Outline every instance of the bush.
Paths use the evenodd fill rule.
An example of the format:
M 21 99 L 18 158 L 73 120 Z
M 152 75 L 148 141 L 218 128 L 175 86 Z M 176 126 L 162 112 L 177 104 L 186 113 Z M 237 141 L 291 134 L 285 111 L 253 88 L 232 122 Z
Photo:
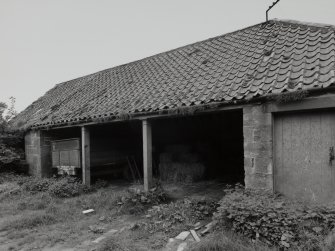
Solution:
M 61 198 L 68 198 L 77 196 L 81 194 L 92 192 L 95 188 L 93 187 L 91 188 L 81 183 L 79 179 L 72 177 L 67 176 L 59 178 L 40 178 L 25 176 L 21 176 L 17 175 L 15 179 L 17 183 L 21 186 L 22 189 L 33 193 L 46 192 L 53 196 Z
M 325 207 L 307 206 L 302 204 L 290 202 L 281 197 L 262 191 L 257 191 L 245 189 L 239 185 L 234 188 L 227 188 L 225 191 L 226 194 L 220 202 L 220 206 L 214 218 L 218 221 L 221 226 L 225 227 L 229 226 L 234 231 L 253 239 L 259 239 L 271 245 L 278 245 L 287 249 L 292 246 L 307 247 L 319 250 L 324 235 L 325 237 L 335 225 L 335 209 L 330 207 Z
M 77 196 L 81 194 L 90 192 L 93 190 L 92 189 L 85 185 L 81 183 L 78 179 L 71 177 L 64 177 L 66 178 L 57 179 L 56 182 L 52 182 L 48 189 L 48 192 L 52 195 L 56 197 L 63 198 L 68 198 Z
M 18 181 L 18 184 L 21 185 L 24 190 L 35 193 L 38 192 L 43 192 L 47 191 L 52 183 L 55 182 L 53 179 L 44 178 L 26 177 Z
M 126 195 L 124 196 L 120 196 L 117 203 L 119 206 L 119 212 L 126 213 L 134 214 L 138 214 L 143 212 L 148 208 L 151 206 L 160 204 L 167 201 L 168 199 L 167 195 L 163 189 L 160 184 L 158 184 L 148 192 L 145 192 L 139 189 L 132 189 L 128 190 Z
M 166 226 L 169 227 L 174 224 L 184 222 L 187 224 L 194 224 L 198 222 L 207 218 L 211 218 L 213 214 L 218 206 L 217 202 L 212 200 L 198 199 L 189 199 L 185 198 L 184 200 L 179 200 L 179 201 L 154 207 L 150 211 L 149 209 L 149 214 L 155 219 L 165 222 Z
M 12 147 L 6 144 L 2 143 L 2 139 L 0 139 L 0 172 L 20 171 L 21 167 L 21 161 L 23 158 L 23 150 L 21 149 Z
M 144 222 L 138 223 L 136 227 L 140 227 L 149 232 L 150 233 L 154 233 L 160 231 L 167 233 L 171 236 L 178 234 L 182 231 L 187 230 L 194 227 L 197 222 L 205 220 L 211 220 L 212 216 L 218 206 L 217 202 L 212 200 L 200 199 L 189 199 L 185 198 L 184 200 L 181 200 L 167 204 L 162 204 L 157 206 L 153 206 L 150 210 L 149 208 L 147 215 L 148 219 Z
M 242 239 L 240 236 L 236 236 L 228 232 L 218 232 L 211 234 L 200 241 L 202 242 L 192 244 L 189 250 L 192 251 L 220 251 L 224 250 L 231 251 L 269 251 L 273 249 L 259 243 L 253 243 L 249 240 Z
M 23 133 L 21 132 L 12 130 L 10 123 L 10 120 L 16 116 L 15 105 L 15 98 L 11 97 L 10 100 L 11 101 L 10 106 L 3 102 L 0 102 L 0 172 L 17 171 L 15 170 L 21 171 L 22 165 L 20 165 L 20 161 L 24 158 L 23 141 Z
M 24 157 L 23 142 L 23 137 L 21 133 L 14 133 L 0 132 L 0 172 L 21 171 L 22 167 L 22 163 L 21 163 Z
M 19 184 L 20 185 L 22 185 L 22 183 L 19 183 L 19 182 L 24 180 L 25 182 L 28 177 L 29 176 L 19 175 L 13 172 L 4 172 L 6 173 L 1 173 L 0 178 L 0 184 L 6 183 L 9 182 L 15 182 Z
M 108 187 L 109 184 L 108 183 L 106 180 L 99 179 L 94 183 L 93 187 L 98 190 L 99 189 Z
M 13 162 L 21 160 L 20 159 L 20 155 L 16 152 L 14 148 L 6 146 L 5 144 L 0 144 L 0 163 L 2 166 Z

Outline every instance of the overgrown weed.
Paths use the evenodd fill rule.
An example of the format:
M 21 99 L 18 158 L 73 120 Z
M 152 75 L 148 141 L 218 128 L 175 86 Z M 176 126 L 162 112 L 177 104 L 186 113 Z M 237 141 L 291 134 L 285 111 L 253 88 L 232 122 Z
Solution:
M 166 245 L 168 238 L 166 234 L 159 232 L 149 234 L 139 229 L 134 231 L 127 230 L 119 234 L 114 235 L 107 238 L 102 243 L 98 245 L 96 251 L 141 251 L 160 250 Z
M 122 214 L 140 214 L 142 213 L 152 206 L 161 204 L 166 203 L 169 199 L 166 193 L 160 184 L 156 183 L 155 187 L 146 192 L 141 189 L 137 188 L 128 189 L 126 193 L 118 197 L 117 205 L 119 206 L 118 212 Z
M 38 211 L 40 212 L 34 212 L 30 214 L 22 215 L 13 219 L 8 220 L 3 223 L 0 228 L 1 231 L 15 230 L 30 229 L 41 226 L 45 225 L 49 225 L 53 224 L 57 222 L 57 218 L 53 215 L 49 214 L 46 212 L 42 212 Z
M 261 243 L 252 243 L 251 241 L 239 236 L 226 232 L 215 232 L 204 238 L 202 240 L 200 243 L 195 243 L 189 247 L 188 251 L 268 251 L 275 250 L 277 249 L 272 249 L 265 245 Z
M 147 213 L 148 220 L 140 223 L 140 227 L 141 227 L 150 233 L 161 231 L 169 234 L 173 236 L 185 230 L 192 228 L 197 222 L 204 221 L 210 221 L 214 212 L 218 206 L 217 201 L 207 199 L 203 199 L 185 198 L 184 200 L 180 200 L 175 202 L 171 202 L 167 204 L 162 204 L 157 206 L 153 206 Z
M 219 226 L 230 229 L 235 232 L 243 235 L 253 240 L 260 240 L 270 245 L 277 246 L 283 248 L 293 248 L 305 250 L 323 250 L 325 236 L 327 236 L 335 226 L 335 208 L 333 207 L 307 205 L 289 200 L 270 192 L 245 189 L 241 186 L 226 188 L 225 195 L 220 202 L 220 206 L 214 218 L 219 221 Z

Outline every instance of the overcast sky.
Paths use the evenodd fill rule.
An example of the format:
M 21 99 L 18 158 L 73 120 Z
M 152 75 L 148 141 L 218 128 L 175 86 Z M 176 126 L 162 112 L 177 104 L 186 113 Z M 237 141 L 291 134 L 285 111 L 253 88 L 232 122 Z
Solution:
M 136 0 L 0 0 L 0 101 L 7 101 L 10 96 L 15 96 L 17 111 L 22 110 L 56 84 L 101 70 L 136 60 L 158 53 L 259 23 L 265 21 L 265 10 L 275 0 Z M 270 12 L 270 18 L 291 19 L 302 21 L 332 24 L 335 25 L 335 0 L 281 0 L 275 8 Z

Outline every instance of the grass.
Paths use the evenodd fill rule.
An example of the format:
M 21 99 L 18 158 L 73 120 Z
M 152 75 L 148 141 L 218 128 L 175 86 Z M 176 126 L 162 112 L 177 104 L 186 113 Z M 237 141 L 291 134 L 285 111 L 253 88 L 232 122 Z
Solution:
M 139 251 L 160 250 L 165 247 L 167 240 L 167 236 L 161 232 L 156 232 L 149 236 L 142 231 L 138 230 L 136 231 L 127 231 L 119 235 L 116 235 L 108 238 L 97 247 L 96 251 Z M 227 232 L 215 232 L 205 237 L 198 243 L 194 242 L 188 245 L 186 250 L 189 251 L 274 251 L 278 249 L 268 247 L 261 242 L 254 243 L 240 236 Z
M 276 247 L 270 247 L 260 242 L 252 242 L 245 238 L 229 232 L 216 232 L 211 234 L 200 242 L 199 243 L 195 243 L 188 248 L 188 251 L 268 251 L 283 250 Z M 335 235 L 333 234 L 326 238 L 325 245 L 321 246 L 318 248 L 312 247 L 310 249 L 307 245 L 305 248 L 299 249 L 292 248 L 288 250 L 304 250 L 308 251 L 310 250 L 317 251 L 315 250 L 326 251 L 331 251 L 335 250 Z
M 143 227 L 133 230 L 125 230 L 121 233 L 108 238 L 97 246 L 97 251 L 114 250 L 161 250 L 167 243 L 168 239 L 189 228 L 188 222 L 192 219 L 187 220 L 189 214 L 194 217 L 202 212 L 192 211 L 188 203 L 176 200 L 170 203 L 175 203 L 177 209 L 167 204 L 161 208 L 167 223 L 169 219 L 178 219 L 182 216 L 183 220 L 170 227 L 172 231 L 166 231 L 165 224 L 157 225 L 159 214 L 155 215 L 152 211 L 147 211 L 151 203 L 145 205 L 138 203 L 143 199 L 141 194 L 128 192 L 128 186 L 111 186 L 90 190 L 86 192 L 75 184 L 69 185 L 67 189 L 78 188 L 79 193 L 68 193 L 61 184 L 65 184 L 64 180 L 58 181 L 53 179 L 45 180 L 39 180 L 32 178 L 5 174 L 0 176 L 0 237 L 4 237 L 7 244 L 0 250 L 32 250 L 56 247 L 60 249 L 79 246 L 88 241 L 88 243 L 102 235 L 91 230 L 100 227 L 107 231 L 111 229 L 120 229 L 127 225 L 143 221 L 147 227 Z M 224 245 L 228 247 L 231 243 L 220 239 L 215 242 L 208 237 L 208 244 L 194 246 L 192 250 L 226 250 L 224 249 L 214 249 Z M 83 216 L 82 211 L 89 208 L 93 208 L 95 213 Z M 153 193 L 146 201 L 159 201 Z M 126 202 L 121 206 L 117 205 L 126 197 Z M 146 214 L 152 214 L 151 218 L 145 218 Z M 138 206 L 140 210 L 133 209 L 129 208 Z M 82 250 L 90 250 L 89 245 Z M 157 192 L 160 199 L 162 191 Z M 68 194 L 77 196 L 67 198 Z M 129 215 L 136 211 L 138 215 Z M 199 200 L 193 198 L 192 203 Z M 191 222 L 198 220 L 193 218 Z M 243 247 L 242 243 L 237 247 Z M 253 250 L 251 249 L 239 249 L 243 250 Z M 212 249 L 203 249 L 207 247 Z
M 51 215 L 46 212 L 41 213 L 39 212 L 33 212 L 35 213 L 27 214 L 18 217 L 11 220 L 7 220 L 1 227 L 0 230 L 2 231 L 6 231 L 11 230 L 16 231 L 26 229 L 32 229 L 38 227 L 38 226 L 49 225 L 53 224 L 57 222 L 57 218 L 53 215 Z
M 6 247 L 1 246 L 1 250 L 19 250 L 23 248 L 27 250 L 41 249 L 55 246 L 59 249 L 81 245 L 86 242 L 90 243 L 103 234 L 92 230 L 99 229 L 106 231 L 113 229 L 120 229 L 137 221 L 146 214 L 146 210 L 162 198 L 161 190 L 150 194 L 146 197 L 144 205 L 142 201 L 145 194 L 129 192 L 129 185 L 101 186 L 87 190 L 75 183 L 67 185 L 64 180 L 46 179 L 38 179 L 30 177 L 2 174 L 0 178 L 0 243 L 3 236 L 8 244 Z M 124 239 L 124 244 L 128 243 L 139 246 L 134 250 L 140 250 L 140 246 L 147 247 L 148 242 L 153 247 L 161 246 L 166 243 L 168 236 L 162 233 L 152 234 L 142 231 L 128 231 L 128 238 L 133 238 L 135 242 L 129 242 L 129 239 Z M 96 211 L 89 215 L 84 215 L 81 211 L 92 208 Z M 76 193 L 71 192 L 73 188 L 78 189 Z M 157 244 L 158 235 L 161 242 Z M 126 201 L 121 206 L 120 201 Z
M 226 232 L 217 232 L 212 234 L 211 234 L 201 241 L 201 242 L 193 244 L 188 250 L 191 251 L 267 251 L 276 250 L 278 249 L 273 249 L 261 243 L 254 243 L 242 237 Z
M 167 235 L 161 232 L 158 232 L 150 234 L 144 231 L 140 230 L 130 231 L 132 230 L 127 230 L 118 235 L 112 236 L 103 241 L 97 248 L 96 251 L 142 251 L 159 250 L 163 248 L 166 244 L 168 239 Z
M 85 241 L 84 240 L 97 238 L 97 235 L 89 231 L 90 226 L 103 225 L 108 229 L 113 227 L 112 224 L 118 214 L 117 200 L 127 193 L 126 189 L 110 186 L 88 193 L 84 193 L 72 198 L 59 198 L 54 196 L 45 189 L 41 191 L 26 191 L 23 179 L 27 179 L 32 183 L 31 178 L 4 174 L 0 178 L 0 232 L 9 242 L 8 247 L 12 250 L 18 250 L 24 247 L 26 251 L 36 247 L 43 248 L 47 246 L 51 246 L 57 243 L 61 243 L 65 245 L 75 245 Z M 95 213 L 90 215 L 83 215 L 82 211 L 89 208 L 95 209 Z M 104 222 L 98 219 L 104 216 Z
M 223 192 L 216 187 L 212 192 L 208 187 L 199 189 L 202 184 L 195 184 L 189 187 L 178 187 L 175 183 L 172 189 L 165 185 L 166 191 L 179 196 L 162 204 L 156 205 L 159 201 L 155 195 L 160 194 L 162 190 L 143 199 L 142 193 L 129 193 L 129 186 L 104 186 L 86 192 L 75 184 L 68 187 L 70 189 L 74 187 L 80 192 L 74 197 L 67 198 L 68 192 L 59 184 L 64 184 L 64 181 L 51 180 L 36 181 L 32 178 L 10 175 L 0 175 L 0 236 L 1 250 L 42 250 L 46 248 L 53 248 L 53 250 L 60 250 L 70 247 L 77 247 L 81 250 L 92 250 L 92 241 L 103 234 L 93 229 L 105 229 L 101 232 L 106 232 L 112 229 L 124 229 L 122 232 L 109 237 L 94 247 L 96 251 L 127 251 L 162 250 L 166 245 L 170 237 L 174 237 L 182 231 L 191 229 L 196 222 L 208 223 L 211 219 L 212 212 L 216 210 L 215 202 L 221 198 Z M 246 238 L 232 233 L 227 228 L 221 229 L 201 238 L 201 242 L 188 245 L 187 250 L 192 251 L 217 251 L 221 250 L 244 251 L 256 251 L 274 250 L 259 241 L 253 242 Z M 325 245 L 316 250 L 328 251 L 335 250 L 335 232 L 325 238 Z M 89 215 L 84 215 L 82 211 L 89 208 L 93 208 L 95 212 Z M 186 190 L 191 191 L 192 197 L 185 194 L 179 195 L 178 191 Z M 129 227 L 136 223 L 137 227 L 133 228 Z M 27 184 L 32 186 L 27 190 Z M 148 204 L 143 205 L 143 200 Z M 119 205 L 122 200 L 124 205 Z M 61 187 L 60 193 L 57 188 Z

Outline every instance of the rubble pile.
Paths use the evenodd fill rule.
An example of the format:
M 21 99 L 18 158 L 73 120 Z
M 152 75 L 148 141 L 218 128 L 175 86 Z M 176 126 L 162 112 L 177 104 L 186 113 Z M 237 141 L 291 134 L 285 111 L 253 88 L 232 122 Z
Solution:
M 200 199 L 191 199 L 185 198 L 185 199 L 167 204 L 163 204 L 154 206 L 149 210 L 146 216 L 147 220 L 137 224 L 138 225 L 133 227 L 136 228 L 141 227 L 152 233 L 158 231 L 163 231 L 170 234 L 174 234 L 184 229 L 185 230 L 193 227 L 198 223 L 197 229 L 199 229 L 208 223 L 211 219 L 213 214 L 218 206 L 217 202 L 212 200 Z
M 131 214 L 136 214 L 144 212 L 147 208 L 154 205 L 158 205 L 162 203 L 166 203 L 168 201 L 168 197 L 167 195 L 160 185 L 156 185 L 156 186 L 149 190 L 149 192 L 145 192 L 142 190 L 138 188 L 133 188 L 128 190 L 127 195 L 123 196 L 118 199 L 117 204 L 119 207 L 118 211 L 121 212 L 127 212 Z

